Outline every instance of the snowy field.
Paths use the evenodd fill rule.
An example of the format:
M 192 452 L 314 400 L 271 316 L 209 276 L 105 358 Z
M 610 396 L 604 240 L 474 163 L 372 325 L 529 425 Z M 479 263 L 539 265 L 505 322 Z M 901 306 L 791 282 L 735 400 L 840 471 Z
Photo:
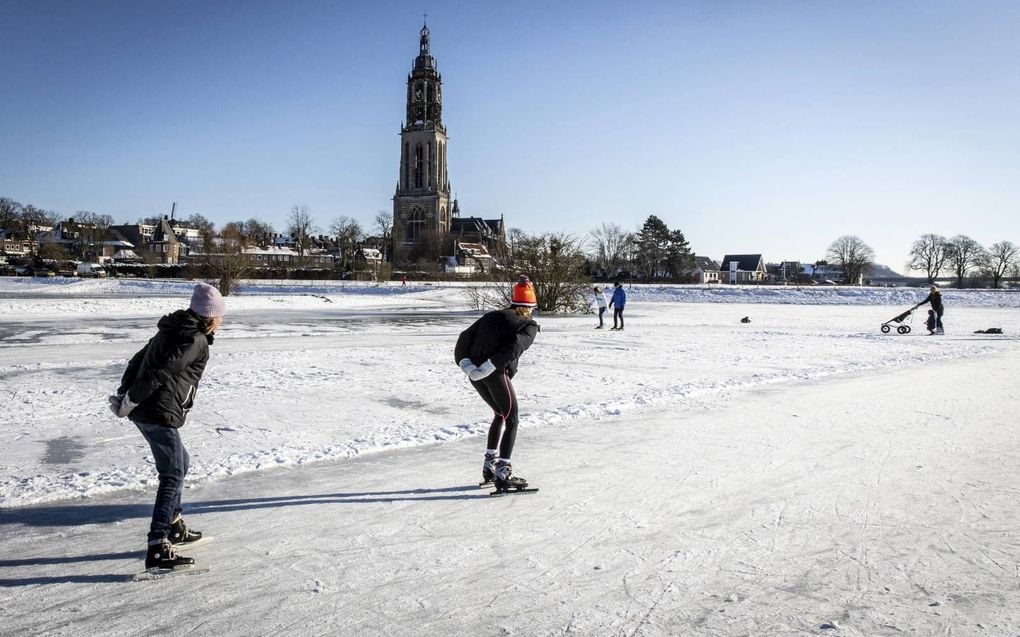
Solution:
M 213 572 L 146 584 L 125 581 L 139 568 L 156 479 L 145 443 L 129 422 L 112 417 L 105 404 L 130 356 L 152 335 L 158 316 L 186 305 L 191 283 L 180 281 L 0 279 L 0 635 L 250 634 L 459 635 L 891 634 L 1020 635 L 1020 431 L 1016 426 L 1020 296 L 1015 292 L 946 290 L 946 337 L 927 337 L 920 311 L 909 335 L 882 335 L 878 326 L 924 298 L 920 289 L 634 287 L 625 332 L 595 331 L 592 316 L 538 317 L 543 329 L 515 380 L 523 413 L 514 468 L 542 490 L 537 494 L 492 499 L 476 486 L 489 416 L 452 359 L 455 336 L 475 318 L 462 287 L 253 282 L 227 300 L 228 311 L 183 435 L 193 460 L 184 507 L 190 523 L 217 538 L 192 554 Z M 973 333 L 991 326 L 1003 328 L 1002 336 Z

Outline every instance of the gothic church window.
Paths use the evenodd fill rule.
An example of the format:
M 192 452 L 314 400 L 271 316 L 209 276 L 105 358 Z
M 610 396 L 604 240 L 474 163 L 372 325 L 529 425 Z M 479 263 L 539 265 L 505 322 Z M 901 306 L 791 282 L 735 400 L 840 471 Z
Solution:
M 424 234 L 425 218 L 425 211 L 421 206 L 416 206 L 411 209 L 408 217 L 407 232 L 407 239 L 411 241 L 416 241 Z
M 424 163 L 423 148 L 421 144 L 417 144 L 415 151 L 415 188 L 422 188 L 424 180 Z

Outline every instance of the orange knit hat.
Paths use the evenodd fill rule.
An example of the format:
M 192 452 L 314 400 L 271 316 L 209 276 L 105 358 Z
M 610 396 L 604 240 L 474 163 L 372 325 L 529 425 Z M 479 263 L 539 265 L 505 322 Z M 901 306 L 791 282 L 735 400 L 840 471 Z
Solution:
M 537 307 L 537 299 L 534 288 L 527 276 L 522 274 L 519 278 L 518 282 L 514 285 L 512 293 L 512 305 L 516 306 L 531 307 Z

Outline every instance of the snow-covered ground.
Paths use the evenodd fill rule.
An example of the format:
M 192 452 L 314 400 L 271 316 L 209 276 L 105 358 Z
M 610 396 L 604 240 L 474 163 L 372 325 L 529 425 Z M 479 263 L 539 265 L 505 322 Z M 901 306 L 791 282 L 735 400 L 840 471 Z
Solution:
M 625 332 L 593 331 L 593 317 L 539 317 L 543 329 L 515 381 L 523 410 L 514 468 L 542 489 L 539 494 L 492 499 L 474 487 L 489 416 L 452 359 L 455 336 L 475 318 L 461 286 L 252 283 L 228 299 L 228 312 L 183 436 L 193 458 L 185 509 L 191 523 L 217 537 L 194 554 L 212 573 L 147 584 L 124 582 L 138 568 L 155 478 L 145 444 L 129 422 L 114 418 L 104 405 L 129 357 L 151 336 L 157 316 L 186 305 L 190 282 L 0 280 L 0 541 L 0 634 L 134 634 L 156 632 L 239 635 L 253 632 L 300 634 L 795 634 L 1019 634 L 1020 630 L 1020 521 L 1016 505 L 1020 434 L 1015 426 L 1020 296 L 1012 292 L 946 291 L 946 337 L 926 337 L 919 312 L 911 335 L 881 334 L 878 326 L 924 297 L 918 289 L 634 287 Z M 1003 336 L 973 333 L 1000 326 Z

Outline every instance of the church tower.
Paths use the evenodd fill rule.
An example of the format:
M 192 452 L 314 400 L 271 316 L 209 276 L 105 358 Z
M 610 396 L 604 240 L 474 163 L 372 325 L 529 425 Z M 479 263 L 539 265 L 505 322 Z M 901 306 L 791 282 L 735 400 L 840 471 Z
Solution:
M 424 248 L 439 250 L 441 243 L 449 233 L 451 221 L 450 195 L 451 191 L 447 170 L 447 139 L 446 130 L 442 122 L 441 77 L 437 70 L 435 59 L 430 53 L 430 33 L 426 23 L 420 31 L 420 49 L 407 80 L 406 103 L 406 120 L 401 127 L 401 155 L 398 180 L 393 200 L 393 228 L 394 246 L 396 250 L 419 252 Z

